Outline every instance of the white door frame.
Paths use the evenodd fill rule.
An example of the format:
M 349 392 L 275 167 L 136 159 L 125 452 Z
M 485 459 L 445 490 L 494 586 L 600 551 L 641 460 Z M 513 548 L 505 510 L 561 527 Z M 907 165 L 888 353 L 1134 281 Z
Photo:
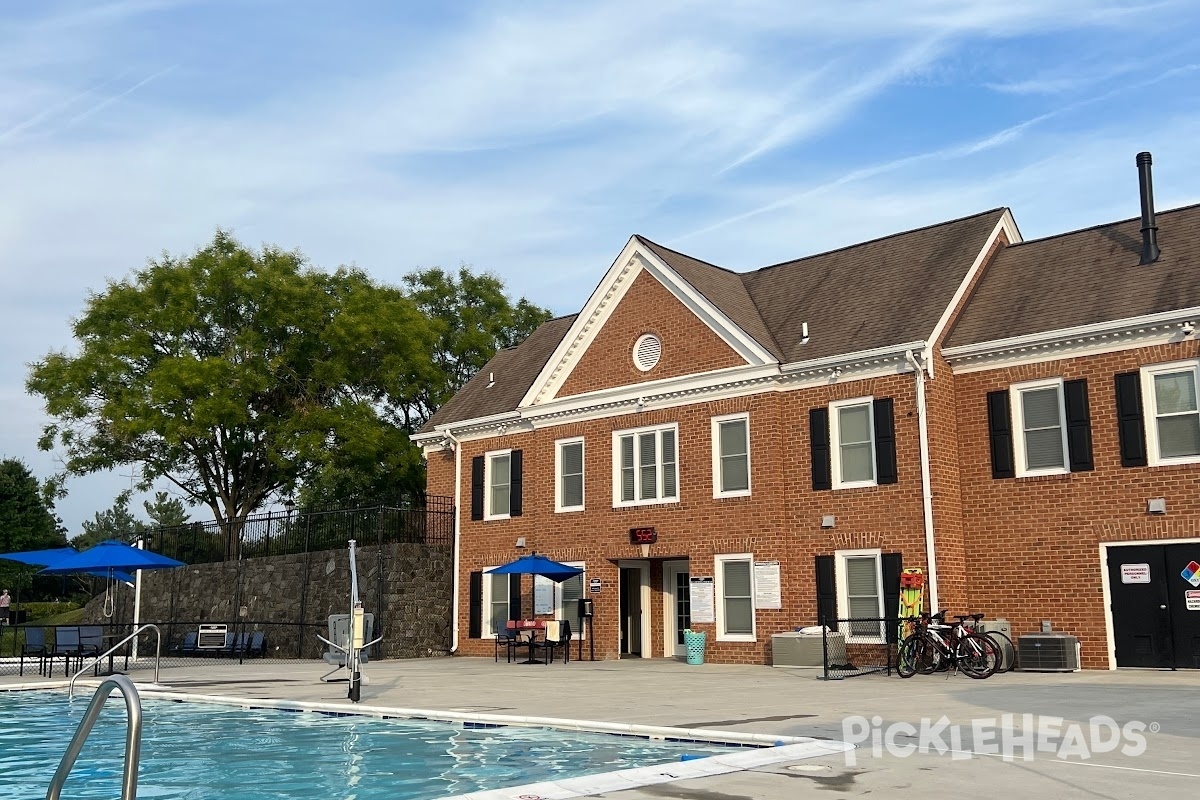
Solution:
M 1106 638 L 1109 666 L 1110 671 L 1117 669 L 1115 653 L 1115 638 L 1108 564 L 1109 548 L 1128 546 L 1151 545 L 1200 544 L 1200 538 L 1176 538 L 1172 539 L 1154 539 L 1114 542 L 1103 542 L 1099 544 L 1099 549 L 1102 583 L 1102 596 L 1105 619 Z
M 686 559 L 663 561 L 663 643 L 664 647 L 663 656 L 669 658 L 675 658 L 680 657 L 676 650 L 677 644 L 676 615 L 675 576 L 680 572 L 690 572 L 690 561 Z
M 648 560 L 618 560 L 619 577 L 621 569 L 639 569 L 641 624 L 641 658 L 652 658 L 651 613 L 650 565 Z M 620 589 L 618 577 L 618 593 Z

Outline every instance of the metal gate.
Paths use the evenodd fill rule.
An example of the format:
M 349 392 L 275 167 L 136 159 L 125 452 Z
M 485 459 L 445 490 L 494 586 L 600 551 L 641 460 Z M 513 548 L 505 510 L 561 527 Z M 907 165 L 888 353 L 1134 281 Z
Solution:
M 1200 668 L 1200 541 L 1193 543 L 1159 545 L 1109 546 L 1107 558 L 1116 661 L 1118 667 L 1183 668 Z

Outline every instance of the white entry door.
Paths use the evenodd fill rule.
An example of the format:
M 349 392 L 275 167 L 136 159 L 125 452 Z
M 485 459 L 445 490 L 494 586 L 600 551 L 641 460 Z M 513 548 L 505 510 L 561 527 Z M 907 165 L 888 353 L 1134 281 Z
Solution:
M 686 656 L 682 632 L 690 626 L 690 580 L 689 561 L 664 561 L 663 570 L 663 587 L 664 607 L 663 611 L 664 629 L 664 656 L 682 658 Z

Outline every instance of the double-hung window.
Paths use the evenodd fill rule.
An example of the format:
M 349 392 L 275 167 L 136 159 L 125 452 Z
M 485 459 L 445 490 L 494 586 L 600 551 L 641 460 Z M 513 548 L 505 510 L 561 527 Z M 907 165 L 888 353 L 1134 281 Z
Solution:
M 713 498 L 743 496 L 750 495 L 749 415 L 745 413 L 712 418 L 713 479 Z
M 1142 373 L 1146 431 L 1151 464 L 1186 463 L 1200 461 L 1200 406 L 1198 402 L 1198 366 L 1196 362 L 1179 362 L 1143 368 Z
M 613 436 L 614 488 L 614 507 L 657 504 L 678 501 L 677 424 L 673 424 L 615 432 Z
M 832 457 L 833 489 L 876 486 L 873 406 L 873 398 L 867 397 L 834 402 L 830 406 Z
M 507 622 L 510 618 L 510 582 L 511 576 L 507 574 L 490 574 L 485 571 L 483 577 L 484 592 L 483 597 L 484 618 L 486 622 L 486 627 L 483 632 L 484 638 L 494 638 L 498 632 L 506 629 Z
M 1013 449 L 1017 476 L 1063 473 L 1068 472 L 1067 451 L 1067 437 L 1063 393 L 1063 381 L 1059 378 L 1010 385 L 1011 412 L 1014 423 Z
M 511 478 L 511 450 L 488 452 L 485 463 L 486 509 L 485 519 L 504 519 L 510 517 Z
M 584 510 L 584 438 L 574 438 L 556 441 L 556 485 L 555 508 L 557 512 Z
M 839 616 L 851 619 L 848 632 L 850 640 L 882 637 L 884 632 L 883 623 L 878 621 L 884 615 L 884 602 L 882 585 L 881 554 L 879 550 L 860 550 L 856 551 L 841 551 L 837 552 L 837 572 L 836 583 L 838 590 Z
M 715 590 L 717 605 L 717 639 L 721 641 L 756 641 L 754 601 L 753 554 L 736 554 L 732 555 L 717 555 L 715 561 Z

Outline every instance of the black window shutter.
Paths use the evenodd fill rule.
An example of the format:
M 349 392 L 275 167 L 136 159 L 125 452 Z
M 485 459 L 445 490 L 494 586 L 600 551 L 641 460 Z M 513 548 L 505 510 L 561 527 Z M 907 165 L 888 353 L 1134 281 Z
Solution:
M 838 629 L 837 616 L 837 602 L 835 564 L 835 556 L 815 556 L 817 615 L 818 623 L 826 626 L 835 631 Z
M 521 577 L 519 573 L 510 575 L 509 600 L 509 619 L 516 620 L 522 619 Z
M 893 398 L 882 398 L 874 400 L 873 416 L 874 424 L 876 471 L 877 483 L 881 485 L 898 483 Z
M 1131 467 L 1146 466 L 1148 462 L 1142 405 L 1140 372 L 1130 372 L 1115 375 L 1115 382 L 1121 461 L 1123 467 Z
M 1086 380 L 1064 381 L 1064 397 L 1067 431 L 1069 464 L 1071 472 L 1089 471 L 1094 469 L 1089 404 Z
M 987 393 L 987 404 L 990 446 L 993 478 L 998 479 L 1015 477 L 1012 431 L 1008 389 Z
M 471 520 L 482 520 L 484 515 L 484 456 L 477 456 L 472 459 L 471 474 Z
M 470 573 L 469 580 L 469 609 L 468 638 L 477 639 L 482 638 L 482 572 L 475 571 Z
M 900 579 L 903 566 L 903 558 L 901 553 L 884 553 L 881 558 L 881 567 L 884 603 L 884 617 L 889 620 L 898 618 L 899 614 L 900 586 Z M 896 642 L 898 625 L 894 624 L 886 624 L 886 631 L 887 641 L 891 643 Z
M 523 486 L 523 450 L 513 450 L 510 454 L 510 516 L 521 516 L 523 512 L 522 490 Z
M 831 461 L 829 419 L 828 407 L 810 409 L 810 440 L 812 483 L 813 490 L 827 490 L 832 488 L 831 473 Z

